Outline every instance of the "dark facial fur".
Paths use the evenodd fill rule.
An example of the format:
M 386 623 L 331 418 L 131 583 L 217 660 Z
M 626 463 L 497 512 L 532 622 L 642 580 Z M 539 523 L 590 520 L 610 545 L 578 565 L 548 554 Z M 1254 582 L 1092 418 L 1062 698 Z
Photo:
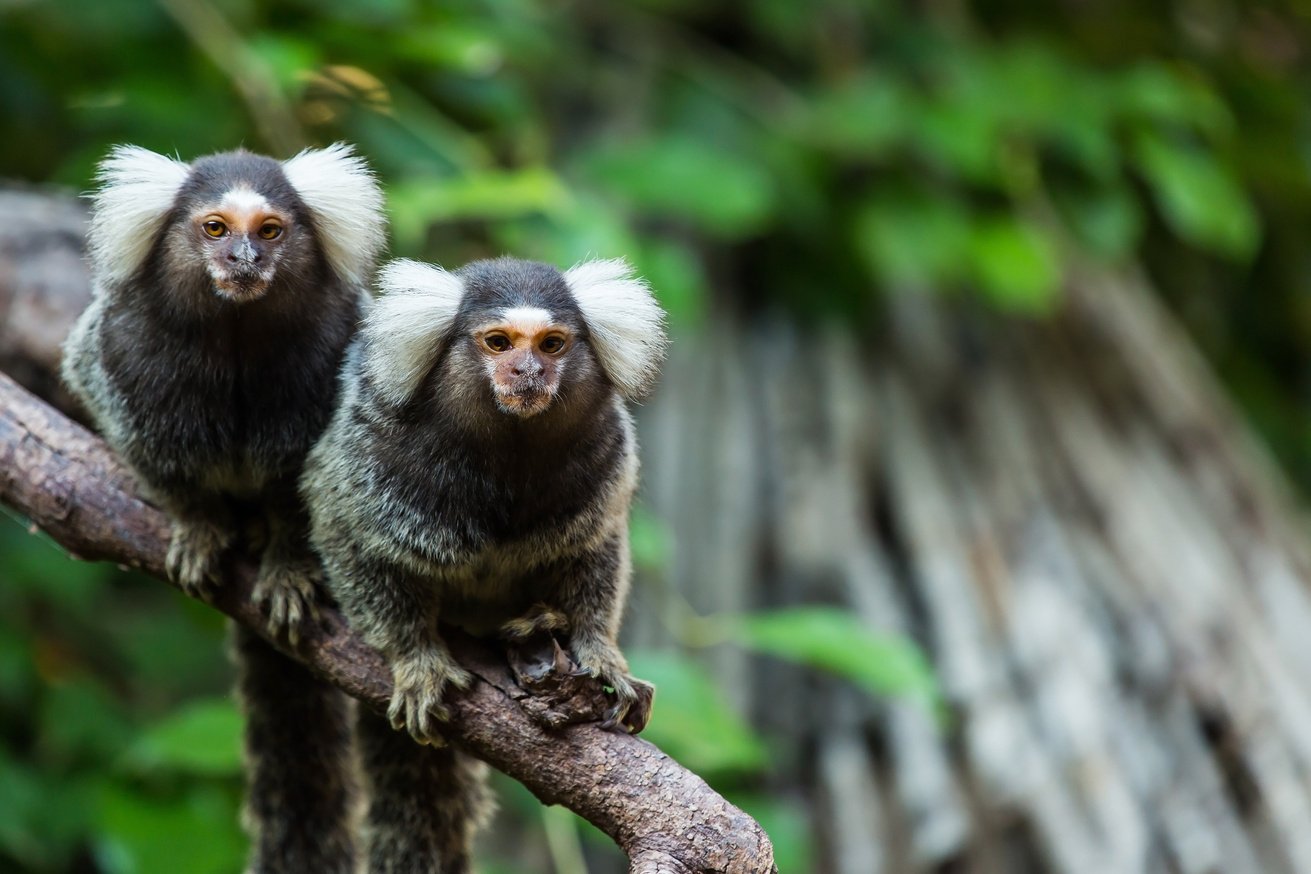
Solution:
M 323 262 L 306 209 L 277 162 L 264 157 L 237 152 L 202 159 L 194 164 L 191 176 L 180 191 L 165 254 L 169 272 L 180 273 L 203 265 L 215 293 L 239 303 L 260 299 L 283 271 L 293 274 L 293 285 L 305 270 Z
M 446 342 L 449 347 L 425 394 L 438 400 L 442 410 L 466 427 L 494 436 L 498 431 L 511 440 L 522 431 L 506 419 L 507 415 L 523 420 L 541 416 L 541 420 L 527 430 L 544 438 L 554 431 L 559 436 L 571 429 L 583 427 L 582 422 L 611 392 L 590 345 L 588 328 L 559 271 L 547 265 L 506 258 L 475 263 L 457 272 L 467 288 Z
M 163 274 L 177 283 L 168 305 L 208 313 L 216 312 L 215 302 L 250 303 L 270 296 L 273 309 L 286 310 L 296 303 L 285 298 L 321 280 L 326 265 L 307 209 L 284 175 L 280 163 L 265 157 L 237 151 L 198 160 L 178 195 L 162 237 L 159 264 Z

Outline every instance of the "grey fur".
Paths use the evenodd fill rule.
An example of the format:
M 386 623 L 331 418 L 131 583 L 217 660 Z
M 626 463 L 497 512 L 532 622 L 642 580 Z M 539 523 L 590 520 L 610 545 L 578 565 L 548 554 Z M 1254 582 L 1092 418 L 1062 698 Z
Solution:
M 295 487 L 306 453 L 330 419 L 337 389 L 336 372 L 368 299 L 365 288 L 384 226 L 377 186 L 363 164 L 342 146 L 321 153 L 305 152 L 286 164 L 242 151 L 216 154 L 185 165 L 135 148 L 117 148 L 102 166 L 92 216 L 94 298 L 66 341 L 63 374 L 110 444 L 136 471 L 148 492 L 174 520 L 167 566 L 172 577 L 193 593 L 217 582 L 225 551 L 257 528 L 262 554 L 255 594 L 268 613 L 271 632 L 290 636 L 314 613 L 319 566 L 306 541 L 307 520 Z M 260 874 L 351 874 L 355 865 L 349 711 L 340 695 L 251 633 L 237 629 L 233 648 L 247 720 L 246 737 L 250 793 L 246 817 L 254 837 L 251 870 Z M 220 240 L 204 231 L 205 217 L 229 208 L 257 223 L 263 206 L 276 211 L 281 231 L 270 239 L 233 224 Z M 334 201 L 334 183 L 355 194 L 349 223 L 324 221 Z M 358 248 L 331 233 L 363 224 L 369 229 Z M 312 185 L 303 197 L 288 172 Z
M 341 402 L 329 427 L 308 458 L 301 485 L 311 517 L 311 540 L 325 563 L 327 584 L 352 626 L 389 659 L 396 685 L 388 717 L 420 741 L 440 744 L 446 693 L 469 683 L 469 674 L 454 661 L 437 630 L 438 621 L 516 638 L 562 624 L 576 662 L 614 688 L 617 701 L 608 721 L 620 725 L 637 694 L 616 640 L 631 577 L 627 519 L 639 472 L 633 424 L 618 384 L 594 347 L 587 320 L 564 275 L 550 266 L 506 258 L 471 264 L 454 274 L 464 286 L 456 312 L 443 304 L 432 308 L 435 325 L 424 347 L 416 342 L 420 327 L 405 331 L 406 357 L 418 360 L 399 369 L 388 332 L 365 327 L 349 349 L 342 375 Z M 489 374 L 496 358 L 478 345 L 477 328 L 507 313 L 543 310 L 573 338 L 542 379 L 553 393 L 545 409 L 517 416 L 500 405 Z M 469 801 L 476 789 L 442 794 L 427 817 L 389 789 L 393 780 L 375 777 L 373 805 L 380 810 L 410 810 L 404 835 L 388 830 L 386 857 L 424 858 L 420 847 L 441 847 L 444 867 L 406 870 L 462 872 L 480 806 Z M 373 749 L 365 754 L 366 768 L 401 774 L 425 751 L 408 743 L 386 744 L 372 728 Z M 436 270 L 432 292 L 440 302 L 450 298 L 450 275 Z M 391 316 L 384 296 L 369 319 L 384 324 Z M 646 357 L 663 345 L 663 333 L 637 350 Z M 405 285 L 409 312 L 424 288 Z M 396 392 L 396 373 L 404 371 L 406 391 Z M 407 275 L 420 282 L 424 272 L 409 265 Z M 459 769 L 450 762 L 440 770 L 449 777 Z

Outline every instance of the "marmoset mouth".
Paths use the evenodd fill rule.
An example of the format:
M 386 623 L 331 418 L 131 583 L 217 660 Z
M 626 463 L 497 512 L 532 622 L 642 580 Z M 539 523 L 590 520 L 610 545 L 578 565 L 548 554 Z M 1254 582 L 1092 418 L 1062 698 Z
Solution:
M 533 385 L 533 386 L 503 390 L 498 387 L 495 393 L 497 405 L 502 411 L 526 418 L 539 414 L 549 407 L 553 398 L 552 394 L 545 386 Z
M 229 271 L 221 275 L 213 275 L 213 283 L 215 291 L 221 297 L 237 302 L 247 302 L 255 300 L 263 296 L 271 284 L 271 276 L 266 275 L 264 271 L 239 269 Z

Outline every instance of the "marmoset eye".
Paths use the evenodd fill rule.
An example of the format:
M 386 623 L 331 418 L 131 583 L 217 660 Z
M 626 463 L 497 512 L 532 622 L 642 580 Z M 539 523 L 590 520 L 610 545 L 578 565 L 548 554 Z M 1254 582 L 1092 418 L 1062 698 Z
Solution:
M 483 338 L 484 344 L 492 351 L 498 353 L 508 351 L 513 345 L 506 335 L 497 333 L 488 335 Z

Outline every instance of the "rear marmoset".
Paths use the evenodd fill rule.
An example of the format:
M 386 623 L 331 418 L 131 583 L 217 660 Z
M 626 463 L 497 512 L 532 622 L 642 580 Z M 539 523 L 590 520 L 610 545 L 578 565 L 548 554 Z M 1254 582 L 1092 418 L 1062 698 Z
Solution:
M 381 298 L 373 305 L 343 367 L 341 405 L 307 462 L 301 486 L 312 518 L 311 541 L 324 560 L 327 583 L 350 624 L 389 659 L 395 685 L 388 718 L 419 740 L 440 743 L 444 694 L 471 679 L 442 643 L 438 622 L 519 639 L 541 630 L 561 634 L 579 665 L 615 690 L 609 725 L 620 725 L 639 697 L 616 639 L 631 576 L 627 517 L 639 473 L 633 424 L 624 400 L 642 396 L 653 382 L 666 344 L 663 313 L 648 289 L 622 261 L 588 262 L 563 273 L 544 264 L 506 258 L 473 263 L 455 272 L 410 261 L 393 262 L 380 273 Z M 369 822 L 371 871 L 427 871 L 435 853 L 445 874 L 467 870 L 469 845 L 483 807 L 480 769 L 457 752 L 417 746 L 363 712 L 359 735 L 372 794 Z
M 342 354 L 357 328 L 385 228 L 380 190 L 364 162 L 341 144 L 280 161 L 238 150 L 183 163 L 138 147 L 117 147 L 100 167 L 89 231 L 94 297 L 65 344 L 64 378 L 110 444 L 138 473 L 148 494 L 169 513 L 174 528 L 166 563 L 169 576 L 193 593 L 219 581 L 220 559 L 242 532 L 261 522 L 263 544 L 255 595 L 267 611 L 272 631 L 295 637 L 299 625 L 313 610 L 318 566 L 306 539 L 307 519 L 295 488 L 305 455 L 331 418 Z M 233 636 L 247 718 L 248 816 L 256 838 L 251 870 L 261 873 L 352 872 L 350 724 L 343 698 L 251 632 L 236 628 Z

